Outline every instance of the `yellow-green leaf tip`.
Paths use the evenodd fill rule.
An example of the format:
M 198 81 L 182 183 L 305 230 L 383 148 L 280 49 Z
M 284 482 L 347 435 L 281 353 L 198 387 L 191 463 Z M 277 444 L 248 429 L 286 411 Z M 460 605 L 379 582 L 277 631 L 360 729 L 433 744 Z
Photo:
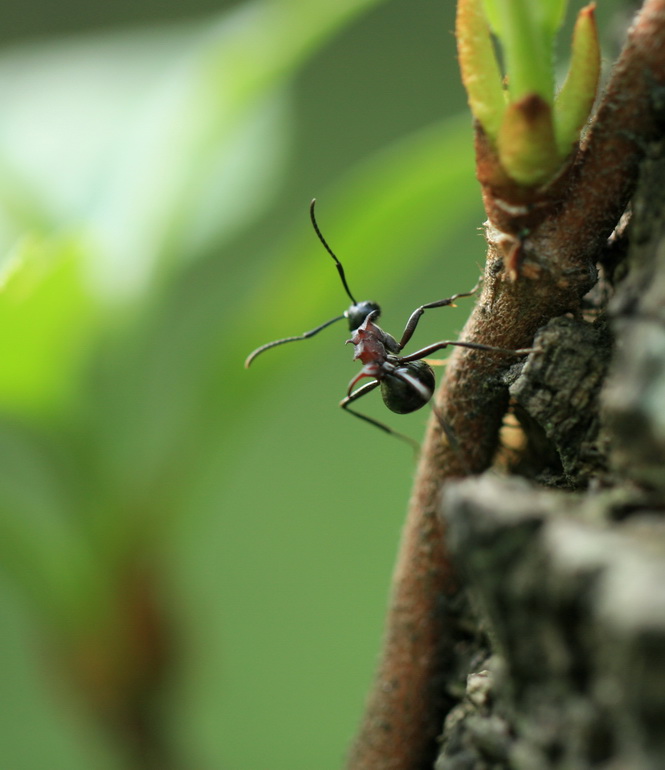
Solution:
M 463 83 L 467 92 L 469 104 L 472 113 L 479 122 L 492 142 L 496 141 L 502 121 L 506 103 L 501 74 L 494 50 L 488 23 L 483 12 L 481 0 L 459 0 L 457 8 L 456 33 L 459 60 Z
M 581 131 L 589 117 L 596 95 L 600 74 L 601 60 L 595 16 L 595 3 L 591 3 L 580 10 L 574 27 L 571 60 L 567 77 L 555 101 L 554 108 L 554 120 L 557 149 L 561 158 L 565 158 L 569 154 L 579 139 Z

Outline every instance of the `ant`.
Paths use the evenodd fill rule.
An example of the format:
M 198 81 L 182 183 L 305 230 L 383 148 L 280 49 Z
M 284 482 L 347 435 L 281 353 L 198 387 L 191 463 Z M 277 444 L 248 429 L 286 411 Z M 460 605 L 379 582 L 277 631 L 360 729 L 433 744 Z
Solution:
M 380 386 L 384 403 L 392 411 L 399 414 L 410 413 L 425 406 L 432 398 L 435 386 L 435 376 L 432 368 L 424 359 L 436 351 L 452 346 L 456 346 L 512 355 L 524 355 L 532 350 L 507 350 L 477 343 L 446 340 L 437 342 L 406 356 L 399 355 L 414 333 L 421 317 L 426 309 L 453 306 L 456 299 L 473 295 L 478 287 L 468 292 L 455 294 L 451 297 L 422 305 L 411 313 L 399 342 L 376 324 L 381 312 L 380 305 L 371 301 L 357 302 L 349 288 L 343 266 L 326 241 L 318 225 L 315 214 L 315 198 L 310 203 L 310 218 L 318 238 L 335 263 L 344 289 L 352 304 L 344 313 L 300 335 L 284 338 L 264 344 L 250 353 L 244 363 L 247 369 L 257 356 L 272 348 L 286 343 L 310 338 L 337 321 L 347 318 L 352 337 L 345 344 L 354 344 L 354 360 L 359 360 L 364 366 L 349 384 L 346 397 L 340 402 L 340 407 L 389 434 L 406 441 L 418 448 L 417 442 L 382 423 L 351 408 L 351 404 Z M 449 440 L 454 445 L 456 441 L 444 418 L 434 405 L 435 413 Z M 367 383 L 353 390 L 362 378 L 372 378 L 372 382 Z

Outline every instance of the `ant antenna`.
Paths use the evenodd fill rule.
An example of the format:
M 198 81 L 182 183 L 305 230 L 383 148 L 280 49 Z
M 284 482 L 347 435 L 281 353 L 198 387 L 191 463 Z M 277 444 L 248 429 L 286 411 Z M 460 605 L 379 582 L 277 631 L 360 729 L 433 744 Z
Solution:
M 339 274 L 345 290 L 348 296 L 354 305 L 358 304 L 351 292 L 348 285 L 342 265 L 330 247 L 322 234 L 315 217 L 315 210 L 316 198 L 311 200 L 310 209 L 310 216 L 315 231 L 320 241 L 331 256 L 335 262 Z
M 252 352 L 245 361 L 245 367 L 248 368 L 257 356 L 269 349 L 289 342 L 307 339 L 315 335 L 332 324 L 345 318 L 348 320 L 352 330 L 356 329 L 371 312 L 378 316 L 379 308 L 375 303 L 365 302 L 358 304 L 350 291 L 342 265 L 326 241 L 321 232 L 315 217 L 315 207 L 316 199 L 312 199 L 310 206 L 310 213 L 312 224 L 319 239 L 334 261 L 346 292 L 353 304 L 346 312 L 326 322 L 311 330 L 300 335 L 285 338 L 264 344 Z

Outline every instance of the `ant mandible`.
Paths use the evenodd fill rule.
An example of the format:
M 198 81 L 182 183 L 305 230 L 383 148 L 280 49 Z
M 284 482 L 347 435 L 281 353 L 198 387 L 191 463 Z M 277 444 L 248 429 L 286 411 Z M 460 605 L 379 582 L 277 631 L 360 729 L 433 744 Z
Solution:
M 385 424 L 350 408 L 351 404 L 380 386 L 384 403 L 392 411 L 399 414 L 410 413 L 425 406 L 432 398 L 435 386 L 435 376 L 432 368 L 424 359 L 439 350 L 453 346 L 520 356 L 530 351 L 507 350 L 470 342 L 446 340 L 437 342 L 406 356 L 398 355 L 410 340 L 424 311 L 428 309 L 454 305 L 456 299 L 473 295 L 477 287 L 468 292 L 455 294 L 451 297 L 422 305 L 411 313 L 399 342 L 376 324 L 381 312 L 379 304 L 371 301 L 357 302 L 349 288 L 342 265 L 322 234 L 315 216 L 315 198 L 310 203 L 310 217 L 317 236 L 334 261 L 346 293 L 353 304 L 343 313 L 300 335 L 288 337 L 267 343 L 254 350 L 244 362 L 247 369 L 257 356 L 274 347 L 287 343 L 310 338 L 337 321 L 347 318 L 353 337 L 345 343 L 354 345 L 354 360 L 359 360 L 364 366 L 349 384 L 346 397 L 339 404 L 343 409 L 389 434 L 406 441 L 417 448 L 418 444 L 411 438 L 395 431 Z M 442 416 L 434 406 L 435 413 L 449 439 L 455 441 Z M 355 387 L 362 378 L 372 378 L 372 382 L 366 383 L 354 391 Z

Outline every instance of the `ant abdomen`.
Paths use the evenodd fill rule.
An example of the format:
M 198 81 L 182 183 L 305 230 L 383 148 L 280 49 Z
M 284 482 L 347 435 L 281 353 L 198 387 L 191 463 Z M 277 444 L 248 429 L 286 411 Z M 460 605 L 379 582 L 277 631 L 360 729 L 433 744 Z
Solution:
M 381 380 L 381 391 L 383 400 L 386 406 L 392 411 L 399 414 L 407 414 L 423 407 L 432 397 L 435 387 L 435 376 L 433 370 L 425 361 L 419 360 L 398 365 L 393 372 L 384 374 Z

